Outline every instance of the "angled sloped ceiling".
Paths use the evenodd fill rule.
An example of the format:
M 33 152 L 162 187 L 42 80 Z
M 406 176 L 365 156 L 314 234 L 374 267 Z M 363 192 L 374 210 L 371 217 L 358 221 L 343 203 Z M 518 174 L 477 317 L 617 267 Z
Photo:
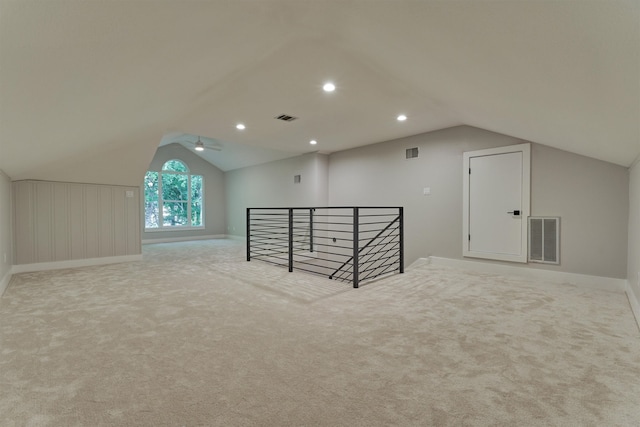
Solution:
M 331 152 L 463 124 L 481 128 L 627 166 L 640 154 L 640 6 L 637 1 L 529 1 L 507 2 L 475 1 L 371 1 L 309 2 L 278 0 L 248 1 L 170 2 L 52 1 L 32 2 L 0 0 L 0 166 L 13 180 L 25 178 L 131 184 L 138 183 L 163 136 L 176 131 L 227 142 L 297 153 L 313 151 Z M 326 78 L 335 81 L 338 90 L 329 96 L 319 89 Z M 283 124 L 272 119 L 282 113 L 301 116 L 295 122 Z M 404 112 L 410 119 L 399 124 L 394 116 Z M 248 125 L 241 133 L 234 126 L 240 120 Z M 311 150 L 309 139 L 319 140 Z

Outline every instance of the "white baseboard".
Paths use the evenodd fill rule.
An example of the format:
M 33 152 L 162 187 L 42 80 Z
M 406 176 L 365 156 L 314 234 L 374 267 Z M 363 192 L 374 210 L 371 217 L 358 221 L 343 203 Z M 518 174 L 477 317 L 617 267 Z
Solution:
M 225 235 L 225 238 L 232 240 L 240 241 L 245 242 L 246 242 L 246 236 L 230 235 Z
M 164 243 L 178 242 L 200 240 L 223 239 L 227 238 L 227 235 L 201 235 L 199 236 L 195 236 L 173 237 L 167 238 L 147 239 L 143 239 L 142 242 L 143 245 L 147 244 Z
M 506 275 L 511 275 L 541 280 L 554 283 L 571 284 L 586 288 L 623 293 L 626 289 L 628 285 L 626 279 L 620 279 L 571 273 L 512 266 L 474 261 L 435 257 L 429 257 L 430 262 L 434 265 L 439 265 L 457 268 L 467 270 Z
M 640 302 L 638 298 L 633 291 L 630 285 L 629 281 L 627 281 L 625 291 L 631 307 L 634 316 L 639 329 L 640 329 Z
M 141 261 L 143 258 L 142 254 L 132 255 L 106 257 L 83 259 L 52 262 L 25 264 L 13 265 L 11 273 L 14 274 L 50 270 L 73 268 L 119 263 L 137 261 Z
M 5 274 L 5 275 L 0 281 L 0 297 L 3 295 L 11 279 L 12 275 L 11 271 L 10 271 Z

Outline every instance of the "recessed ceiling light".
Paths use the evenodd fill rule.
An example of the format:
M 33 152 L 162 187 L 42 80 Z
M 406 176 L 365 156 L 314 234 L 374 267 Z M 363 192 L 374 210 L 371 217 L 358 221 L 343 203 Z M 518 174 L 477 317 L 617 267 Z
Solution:
M 317 141 L 315 140 L 311 140 L 310 143 L 312 145 L 316 145 L 317 143 Z
M 336 88 L 334 84 L 330 82 L 328 82 L 323 85 L 323 90 L 326 92 L 333 92 Z
M 399 115 L 397 117 L 398 122 L 399 121 L 403 121 L 407 120 L 407 116 L 403 114 Z
M 240 123 L 239 122 L 236 126 L 237 129 L 239 130 L 243 130 L 247 127 L 244 124 Z

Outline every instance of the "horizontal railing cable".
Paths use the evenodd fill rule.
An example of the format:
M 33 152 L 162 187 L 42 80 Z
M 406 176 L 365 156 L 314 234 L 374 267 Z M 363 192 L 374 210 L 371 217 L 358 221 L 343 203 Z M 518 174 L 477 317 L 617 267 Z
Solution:
M 336 207 L 322 207 L 248 208 L 246 217 L 247 243 L 247 261 L 254 259 L 272 264 L 310 273 L 320 274 L 335 280 L 352 283 L 354 287 L 358 287 L 360 282 L 394 272 L 404 272 L 403 235 L 403 207 L 352 207 L 338 206 Z

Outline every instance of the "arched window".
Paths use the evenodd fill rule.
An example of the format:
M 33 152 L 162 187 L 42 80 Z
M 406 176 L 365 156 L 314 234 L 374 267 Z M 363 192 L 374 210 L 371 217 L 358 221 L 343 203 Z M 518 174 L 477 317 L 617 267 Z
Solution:
M 147 171 L 144 181 L 145 193 L 145 229 L 164 229 L 192 227 L 204 227 L 203 212 L 203 177 L 199 175 L 191 175 L 186 164 L 179 160 L 166 161 L 160 172 L 154 171 Z

